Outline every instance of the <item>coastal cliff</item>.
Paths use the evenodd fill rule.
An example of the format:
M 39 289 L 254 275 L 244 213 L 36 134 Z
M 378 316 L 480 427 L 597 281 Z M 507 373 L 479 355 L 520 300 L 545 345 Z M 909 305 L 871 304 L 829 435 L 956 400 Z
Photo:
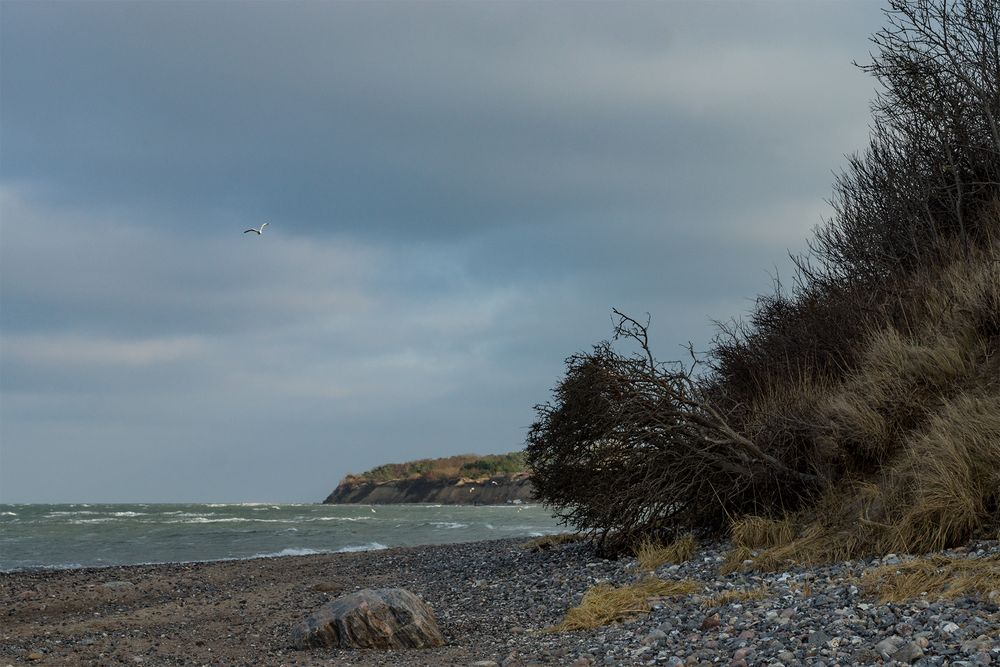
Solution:
M 439 479 L 431 479 L 424 477 L 391 480 L 378 482 L 349 477 L 340 483 L 332 493 L 324 500 L 324 504 L 394 504 L 411 503 L 485 505 L 499 505 L 511 503 L 534 502 L 534 490 L 528 473 L 513 473 L 477 478 L 462 477 Z

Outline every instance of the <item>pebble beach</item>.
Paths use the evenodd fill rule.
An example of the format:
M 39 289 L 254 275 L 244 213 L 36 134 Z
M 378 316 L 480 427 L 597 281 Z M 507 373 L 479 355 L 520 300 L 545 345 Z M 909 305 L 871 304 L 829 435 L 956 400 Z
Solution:
M 861 586 L 861 576 L 872 568 L 908 559 L 903 555 L 768 573 L 719 571 L 729 546 L 724 542 L 702 543 L 693 559 L 680 565 L 662 565 L 653 573 L 662 579 L 693 580 L 701 589 L 689 595 L 650 600 L 651 612 L 595 629 L 567 632 L 547 631 L 596 584 L 624 585 L 649 575 L 639 571 L 635 558 L 600 559 L 587 543 L 570 543 L 535 552 L 524 549 L 524 538 L 363 552 L 197 563 L 0 573 L 3 620 L 0 624 L 0 667 L 7 665 L 332 665 L 524 667 L 531 665 L 813 665 L 817 666 L 897 664 L 966 666 L 1000 664 L 1000 593 L 939 601 L 925 596 L 899 603 L 884 603 Z M 292 649 L 291 627 L 324 603 L 360 588 L 406 587 L 432 606 L 448 645 L 440 648 L 403 651 Z M 979 560 L 1000 555 L 1000 542 L 979 542 L 946 555 Z M 721 593 L 758 590 L 758 598 L 724 600 Z

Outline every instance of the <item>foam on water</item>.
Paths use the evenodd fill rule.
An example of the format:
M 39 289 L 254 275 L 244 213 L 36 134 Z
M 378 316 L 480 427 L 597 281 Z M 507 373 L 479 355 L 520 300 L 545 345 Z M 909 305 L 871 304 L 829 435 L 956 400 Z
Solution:
M 389 548 L 387 545 L 376 542 L 372 542 L 367 544 L 346 546 L 336 550 L 336 553 L 351 553 L 377 550 L 381 550 Z
M 409 545 L 440 544 L 558 532 L 556 521 L 542 508 L 511 512 L 508 506 L 391 505 L 277 505 L 272 503 L 208 504 L 54 505 L 0 505 L 0 571 L 45 568 L 101 567 L 147 563 L 184 563 L 308 554 L 364 551 Z

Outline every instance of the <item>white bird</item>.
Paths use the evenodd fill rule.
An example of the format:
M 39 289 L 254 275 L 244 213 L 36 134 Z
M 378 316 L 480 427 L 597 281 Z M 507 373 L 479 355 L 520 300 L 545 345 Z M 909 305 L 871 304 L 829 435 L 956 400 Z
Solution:
M 263 231 L 264 227 L 268 226 L 269 222 L 266 222 L 261 225 L 259 229 L 252 228 L 244 231 L 243 234 L 247 233 L 252 232 L 256 233 L 257 235 L 261 235 Z

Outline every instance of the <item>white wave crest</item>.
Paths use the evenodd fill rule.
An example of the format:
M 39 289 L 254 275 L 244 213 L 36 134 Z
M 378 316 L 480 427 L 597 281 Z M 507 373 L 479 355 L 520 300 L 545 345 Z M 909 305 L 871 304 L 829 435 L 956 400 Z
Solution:
M 253 555 L 252 558 L 267 558 L 287 556 L 299 556 L 321 554 L 325 551 L 310 548 L 298 547 L 289 547 L 277 552 L 261 553 Z
M 335 553 L 350 553 L 368 551 L 388 549 L 388 546 L 377 542 L 373 542 L 363 545 L 353 545 L 340 548 L 335 551 Z

